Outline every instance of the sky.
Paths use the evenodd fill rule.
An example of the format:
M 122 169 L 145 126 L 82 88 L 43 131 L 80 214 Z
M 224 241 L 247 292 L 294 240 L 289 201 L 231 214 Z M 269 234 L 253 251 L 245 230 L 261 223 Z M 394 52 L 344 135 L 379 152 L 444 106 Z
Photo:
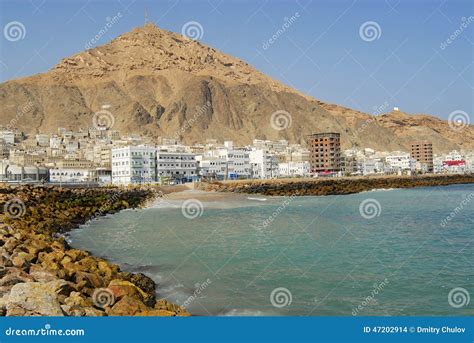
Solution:
M 205 44 L 246 61 L 265 74 L 321 101 L 338 104 L 372 114 L 388 113 L 394 106 L 407 113 L 426 113 L 447 119 L 452 112 L 465 111 L 473 123 L 474 95 L 474 0 L 335 0 L 331 1 L 291 0 L 260 1 L 238 0 L 154 0 L 68 0 L 0 0 L 0 26 L 3 34 L 0 38 L 0 82 L 47 71 L 61 59 L 94 46 L 101 45 L 125 32 L 144 24 L 146 12 L 149 21 L 164 29 L 185 34 Z

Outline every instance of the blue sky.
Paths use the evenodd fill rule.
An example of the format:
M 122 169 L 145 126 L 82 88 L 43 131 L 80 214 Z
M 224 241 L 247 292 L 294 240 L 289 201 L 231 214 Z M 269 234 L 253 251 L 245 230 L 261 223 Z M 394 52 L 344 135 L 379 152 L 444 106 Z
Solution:
M 446 119 L 452 111 L 465 111 L 472 117 L 474 106 L 474 64 L 474 2 L 466 0 L 439 1 L 431 0 L 350 0 L 320 1 L 301 0 L 253 1 L 174 0 L 168 1 L 116 0 L 104 1 L 71 0 L 67 1 L 49 0 L 0 0 L 0 21 L 3 34 L 0 38 L 0 82 L 46 71 L 62 58 L 84 50 L 86 45 L 106 24 L 109 19 L 120 13 L 121 17 L 95 45 L 101 45 L 134 27 L 143 25 L 145 9 L 150 21 L 167 30 L 181 32 L 184 25 L 193 20 L 202 26 L 201 39 L 203 43 L 245 60 L 264 73 L 322 101 L 340 104 L 369 113 L 378 113 L 396 106 L 408 113 L 429 113 Z M 6 31 L 10 22 L 20 22 L 21 40 Z M 285 23 L 289 23 L 282 34 L 277 33 Z

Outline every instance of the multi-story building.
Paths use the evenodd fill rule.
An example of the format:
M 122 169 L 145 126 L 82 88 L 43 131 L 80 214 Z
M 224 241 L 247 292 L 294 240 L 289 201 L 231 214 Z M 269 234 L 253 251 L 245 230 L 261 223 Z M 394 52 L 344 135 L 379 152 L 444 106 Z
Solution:
M 4 140 L 6 144 L 14 144 L 15 142 L 15 134 L 13 131 L 7 130 L 2 130 L 4 131 L 0 131 L 0 138 Z
M 219 157 L 222 157 L 226 163 L 225 168 L 226 166 L 227 177 L 231 179 L 244 178 L 248 178 L 251 176 L 250 159 L 249 151 L 245 150 L 240 150 L 230 148 L 232 149 L 219 149 L 217 153 Z
M 358 172 L 358 165 L 356 156 L 353 154 L 343 154 L 345 153 L 341 154 L 341 169 L 344 175 L 350 175 L 357 174 Z
M 97 171 L 93 169 L 81 168 L 54 168 L 49 170 L 50 181 L 54 183 L 77 183 L 96 182 L 98 181 L 97 176 Z
M 181 182 L 185 182 L 194 180 L 198 177 L 197 172 L 197 164 L 195 154 L 191 153 L 183 152 L 157 151 L 157 175 L 161 180 L 166 178 Z
M 367 158 L 362 161 L 358 161 L 358 171 L 359 173 L 364 175 L 379 174 L 384 172 L 385 166 L 383 161 L 379 158 Z
M 250 164 L 251 173 L 251 177 L 257 179 L 263 179 L 279 177 L 278 176 L 279 169 L 278 164 L 279 164 L 277 156 L 264 149 L 257 149 L 249 152 Z
M 394 152 L 389 155 L 385 157 L 385 164 L 387 168 L 386 172 L 400 172 L 414 169 L 414 164 L 412 163 L 412 159 L 410 158 L 410 154 L 403 152 Z
M 311 173 L 333 172 L 332 173 L 341 171 L 341 165 L 340 134 L 331 132 L 329 133 L 320 133 L 309 135 L 310 164 L 310 169 Z
M 227 162 L 223 156 L 216 156 L 196 155 L 197 166 L 199 175 L 206 178 L 221 179 L 219 180 L 225 179 L 227 167 L 226 169 Z
M 411 157 L 425 166 L 426 170 L 429 172 L 433 172 L 433 154 L 432 143 L 427 141 L 422 141 L 420 142 L 415 142 L 411 144 Z
M 282 177 L 304 177 L 309 175 L 310 173 L 310 165 L 308 161 L 302 161 L 300 162 L 283 162 L 278 164 L 279 170 L 279 176 Z
M 37 134 L 36 137 L 36 142 L 38 146 L 43 147 L 49 147 L 50 143 L 50 138 L 48 134 Z
M 152 183 L 157 181 L 157 155 L 155 147 L 145 146 L 127 146 L 112 149 L 112 183 L 117 184 L 146 183 Z

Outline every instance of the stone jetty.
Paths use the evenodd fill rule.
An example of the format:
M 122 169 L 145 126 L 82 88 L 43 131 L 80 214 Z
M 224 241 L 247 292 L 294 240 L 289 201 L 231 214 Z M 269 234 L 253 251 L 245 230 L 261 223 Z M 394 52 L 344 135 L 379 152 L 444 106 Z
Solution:
M 123 209 L 140 207 L 161 192 L 150 188 L 119 188 L 67 189 L 55 187 L 20 186 L 0 186 L 0 314 L 8 316 L 189 316 L 186 310 L 163 299 L 156 299 L 156 286 L 153 280 L 143 274 L 123 272 L 118 266 L 100 258 L 92 256 L 86 251 L 71 248 L 62 235 L 95 217 L 117 212 Z
M 378 189 L 401 188 L 427 187 L 474 183 L 474 174 L 466 175 L 435 175 L 413 176 L 397 176 L 363 177 L 324 178 L 256 180 L 244 180 L 202 183 L 197 186 L 198 189 L 209 191 L 230 192 L 256 194 L 272 196 L 311 195 L 332 195 L 349 194 Z

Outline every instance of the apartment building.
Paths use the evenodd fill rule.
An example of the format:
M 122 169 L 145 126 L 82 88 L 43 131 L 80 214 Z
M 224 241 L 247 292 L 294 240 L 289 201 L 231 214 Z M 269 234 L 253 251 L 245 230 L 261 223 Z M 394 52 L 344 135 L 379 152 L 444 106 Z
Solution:
M 339 133 L 328 132 L 330 133 L 320 133 L 309 135 L 310 165 L 310 169 L 311 173 L 333 173 L 341 171 L 341 158 L 340 137 Z
M 180 152 L 176 151 L 172 152 L 168 151 L 157 151 L 157 175 L 160 179 L 164 179 L 168 178 L 180 182 L 186 182 L 194 180 L 198 177 L 197 172 L 197 163 L 195 154 L 186 152 Z
M 278 160 L 277 156 L 271 153 L 267 150 L 261 149 L 256 149 L 249 152 L 251 177 L 256 179 L 260 179 L 273 178 L 278 177 L 279 173 Z
M 149 183 L 157 182 L 157 155 L 155 147 L 145 146 L 126 146 L 126 147 L 112 148 L 112 183 L 117 184 L 126 184 Z
M 427 141 L 422 141 L 418 142 L 411 143 L 411 157 L 422 164 L 428 172 L 433 172 L 433 152 L 432 143 Z
M 295 161 L 291 162 L 283 162 L 278 164 L 279 172 L 279 177 L 304 177 L 309 175 L 310 173 L 310 163 L 307 161 Z
M 387 168 L 387 172 L 399 172 L 414 169 L 414 165 L 412 160 L 410 156 L 410 154 L 402 152 L 395 152 L 385 157 L 385 164 Z

